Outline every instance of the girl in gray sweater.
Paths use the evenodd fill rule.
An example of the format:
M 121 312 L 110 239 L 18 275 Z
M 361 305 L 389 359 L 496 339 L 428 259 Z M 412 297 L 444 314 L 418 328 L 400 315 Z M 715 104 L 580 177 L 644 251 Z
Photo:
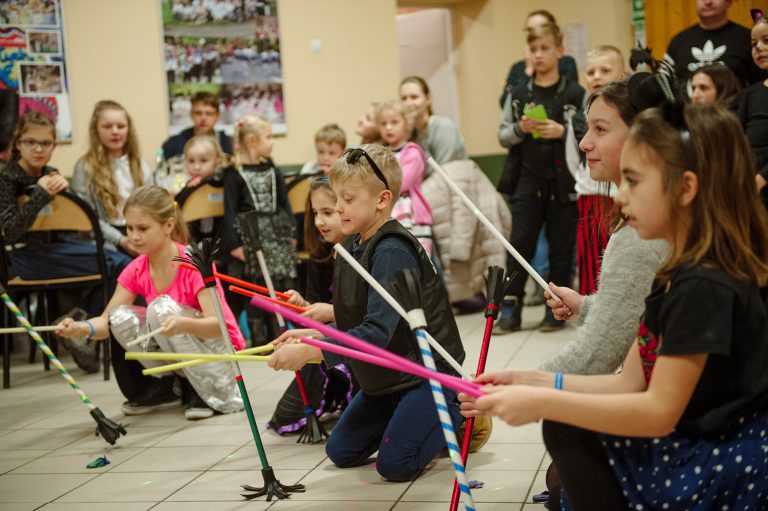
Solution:
M 642 240 L 634 229 L 620 222 L 614 231 L 604 253 L 599 287 L 595 295 L 583 296 L 568 288 L 551 285 L 552 289 L 562 301 L 555 301 L 548 296 L 547 305 L 551 307 L 557 319 L 565 319 L 578 326 L 575 336 L 563 347 L 538 366 L 541 370 L 567 372 L 573 374 L 605 374 L 615 371 L 622 363 L 637 333 L 640 317 L 644 309 L 644 300 L 649 292 L 656 271 L 669 254 L 668 244 L 662 240 Z M 585 151 L 591 177 L 598 181 L 620 183 L 620 154 L 631 125 L 639 109 L 634 106 L 627 81 L 609 83 L 591 95 L 588 104 L 588 131 L 580 144 L 581 151 Z

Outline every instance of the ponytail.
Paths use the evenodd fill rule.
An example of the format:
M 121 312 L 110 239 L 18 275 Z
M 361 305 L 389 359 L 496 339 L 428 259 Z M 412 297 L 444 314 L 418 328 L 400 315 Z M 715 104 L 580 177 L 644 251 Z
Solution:
M 154 185 L 148 185 L 137 188 L 130 196 L 125 203 L 124 212 L 131 208 L 138 208 L 158 222 L 162 224 L 166 222 L 169 218 L 173 218 L 175 224 L 174 229 L 171 234 L 171 238 L 176 242 L 186 244 L 189 240 L 189 236 L 187 227 L 182 217 L 180 208 L 169 192 L 164 188 Z

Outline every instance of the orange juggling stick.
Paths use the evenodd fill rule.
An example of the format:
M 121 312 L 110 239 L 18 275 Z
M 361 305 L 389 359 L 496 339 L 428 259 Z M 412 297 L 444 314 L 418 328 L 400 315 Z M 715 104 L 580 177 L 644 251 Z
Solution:
M 214 276 L 223 281 L 255 291 L 259 293 L 268 295 L 270 291 L 265 287 L 252 283 L 218 272 L 214 272 Z M 276 292 L 276 296 L 285 300 L 290 299 L 291 295 L 277 291 Z M 188 263 L 181 262 L 180 266 L 197 271 L 194 267 Z M 282 304 L 284 302 L 278 302 Z
M 259 296 L 269 301 L 293 310 L 300 313 L 304 313 L 307 309 L 303 307 L 299 306 L 280 300 L 274 299 L 269 296 L 259 294 Z M 229 290 L 236 293 L 241 294 L 248 297 L 252 297 L 258 294 L 252 291 L 238 287 L 239 286 L 229 285 Z

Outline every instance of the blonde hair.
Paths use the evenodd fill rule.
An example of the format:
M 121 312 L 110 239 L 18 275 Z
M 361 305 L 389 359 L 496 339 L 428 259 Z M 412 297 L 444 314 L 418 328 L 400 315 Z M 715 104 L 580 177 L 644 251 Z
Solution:
M 385 190 L 384 183 L 379 179 L 366 158 L 362 156 L 354 163 L 347 163 L 348 152 L 338 159 L 331 169 L 329 176 L 333 188 L 349 180 L 355 179 L 370 191 L 376 193 Z M 377 165 L 386 179 L 394 200 L 399 199 L 402 180 L 402 169 L 394 153 L 385 146 L 378 144 L 363 144 L 357 147 L 366 152 Z
M 189 139 L 184 146 L 183 151 L 184 156 L 186 157 L 188 151 L 196 144 L 206 145 L 207 144 L 215 156 L 217 167 L 225 165 L 228 163 L 228 156 L 223 151 L 218 141 L 214 136 L 206 134 L 199 134 L 201 135 L 196 135 Z
M 624 56 L 620 49 L 615 46 L 611 45 L 599 45 L 589 50 L 586 56 L 588 60 L 589 59 L 595 58 L 603 56 L 613 56 L 620 65 L 620 70 L 624 71 L 625 67 Z
M 339 144 L 343 149 L 346 148 L 346 135 L 342 128 L 341 128 L 335 123 L 329 123 L 320 128 L 315 135 L 315 143 L 323 142 L 329 144 Z
M 239 119 L 236 123 L 234 129 L 234 140 L 235 144 L 233 160 L 234 165 L 239 169 L 243 164 L 243 154 L 245 138 L 249 135 L 255 135 L 260 138 L 267 130 L 271 128 L 271 123 L 267 120 L 259 116 L 248 115 Z
M 155 185 L 146 185 L 138 188 L 133 191 L 127 200 L 124 208 L 124 212 L 132 208 L 139 209 L 161 224 L 165 223 L 172 217 L 175 223 L 174 229 L 171 234 L 171 238 L 175 241 L 184 244 L 188 243 L 189 237 L 187 227 L 181 215 L 180 209 L 168 190 L 162 187 Z
M 413 117 L 410 114 L 405 104 L 399 100 L 391 100 L 379 104 L 375 110 L 375 120 L 377 127 L 379 126 L 381 117 L 384 112 L 389 111 L 394 112 L 402 117 L 404 121 L 406 129 L 405 138 L 407 140 L 411 140 L 413 135 L 414 127 Z
M 527 43 L 530 44 L 536 40 L 547 36 L 551 36 L 554 42 L 556 47 L 562 47 L 563 35 L 558 25 L 553 22 L 543 24 L 532 27 L 527 30 Z
M 144 184 L 140 155 L 137 138 L 134 131 L 132 119 L 123 106 L 113 100 L 100 100 L 95 106 L 89 123 L 89 148 L 83 159 L 84 167 L 88 186 L 103 205 L 106 215 L 110 218 L 117 218 L 119 213 L 117 207 L 119 203 L 118 187 L 110 161 L 110 156 L 101 141 L 98 132 L 98 125 L 101 115 L 108 110 L 114 110 L 123 112 L 126 118 L 127 126 L 127 134 L 125 143 L 122 149 L 128 160 L 130 172 L 134 187 L 138 187 Z

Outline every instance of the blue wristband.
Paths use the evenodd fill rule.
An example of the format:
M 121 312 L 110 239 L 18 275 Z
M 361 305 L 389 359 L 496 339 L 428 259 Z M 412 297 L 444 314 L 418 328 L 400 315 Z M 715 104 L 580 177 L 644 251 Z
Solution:
M 89 320 L 88 320 L 83 321 L 87 324 L 90 330 L 90 332 L 88 336 L 88 339 L 92 339 L 95 333 L 95 329 L 93 325 Z
M 563 386 L 563 373 L 561 372 L 556 372 L 555 375 L 555 384 L 554 388 L 557 390 L 562 390 Z

